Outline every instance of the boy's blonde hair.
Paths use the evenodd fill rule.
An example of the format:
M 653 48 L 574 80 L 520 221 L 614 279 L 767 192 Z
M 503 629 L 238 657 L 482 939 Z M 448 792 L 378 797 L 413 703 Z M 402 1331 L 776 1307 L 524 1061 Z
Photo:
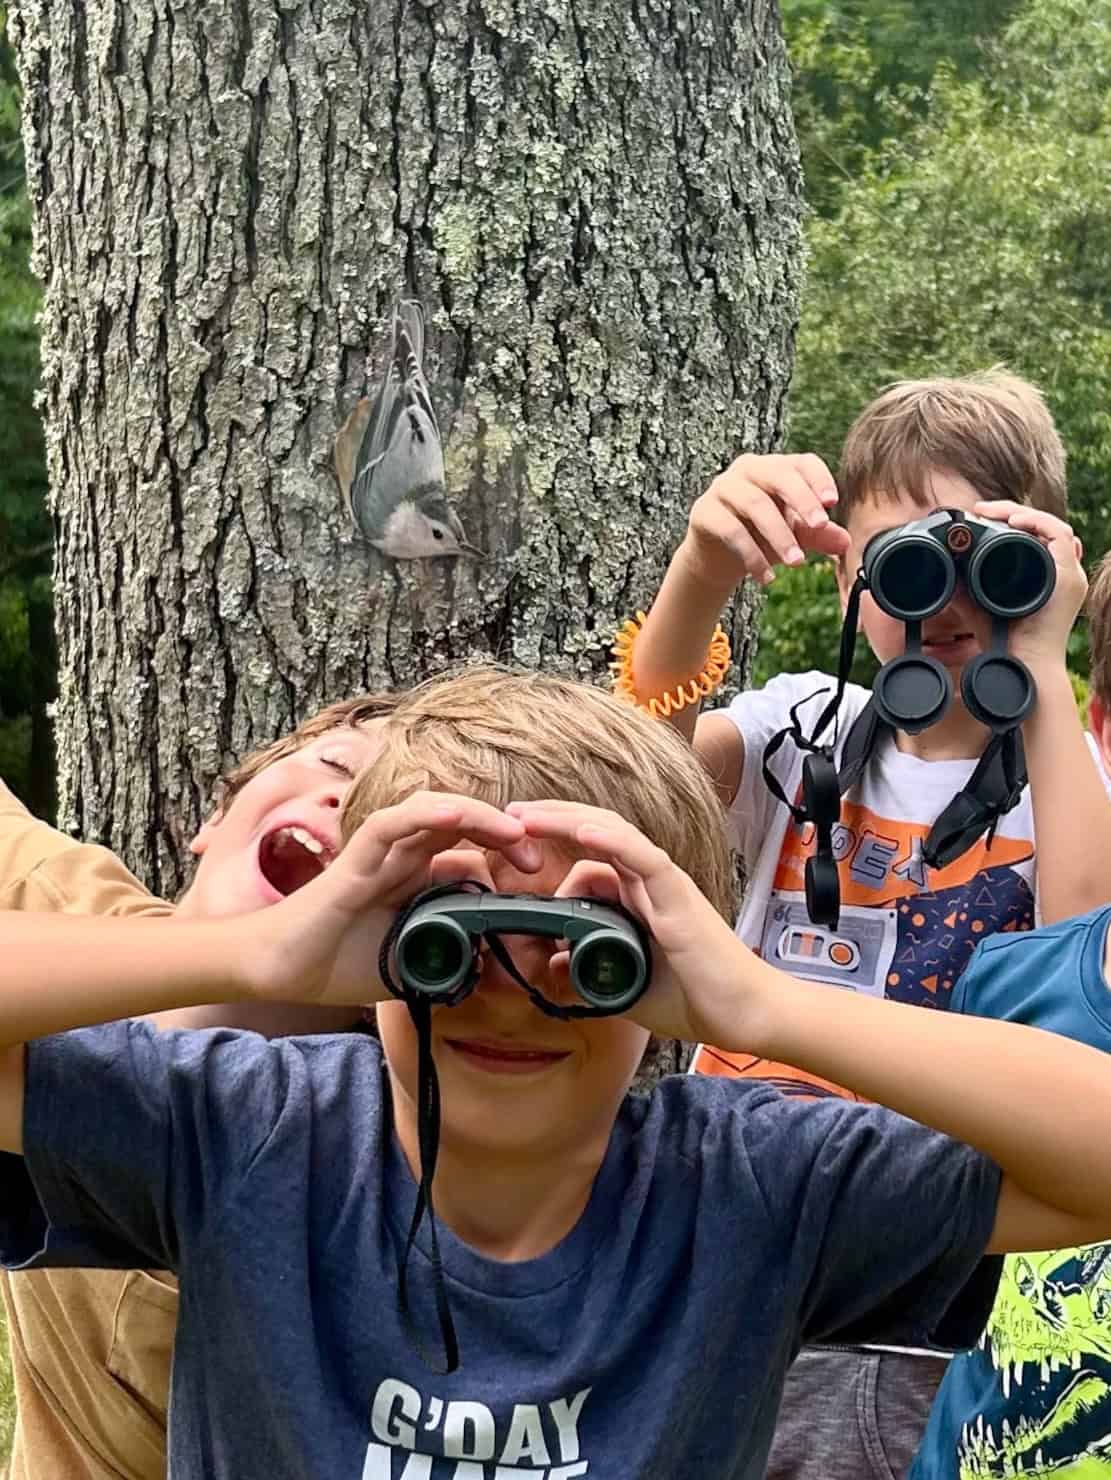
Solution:
M 734 914 L 733 879 L 722 807 L 699 760 L 673 730 L 599 688 L 553 676 L 484 666 L 428 681 L 407 694 L 382 728 L 382 752 L 349 791 L 341 821 L 345 838 L 370 814 L 422 789 L 458 792 L 502 807 L 514 800 L 567 799 L 613 810 L 640 829 L 686 871 L 718 911 L 731 922 Z
M 1102 558 L 1092 578 L 1086 600 L 1090 656 L 1089 683 L 1090 692 L 1106 706 L 1111 708 L 1111 551 Z
M 251 752 L 223 775 L 218 784 L 218 802 L 225 810 L 247 783 L 271 765 L 298 751 L 307 744 L 334 729 L 359 726 L 392 713 L 399 701 L 399 696 L 386 692 L 370 692 L 352 699 L 334 702 L 312 716 L 292 731 L 266 746 Z
M 846 436 L 838 476 L 838 518 L 844 523 L 853 509 L 866 500 L 905 493 L 924 506 L 929 503 L 929 475 L 944 471 L 966 479 L 986 499 L 1011 499 L 1066 518 L 1066 454 L 1043 397 L 1037 387 L 997 366 L 984 372 L 963 377 L 901 381 L 890 385 L 861 412 Z

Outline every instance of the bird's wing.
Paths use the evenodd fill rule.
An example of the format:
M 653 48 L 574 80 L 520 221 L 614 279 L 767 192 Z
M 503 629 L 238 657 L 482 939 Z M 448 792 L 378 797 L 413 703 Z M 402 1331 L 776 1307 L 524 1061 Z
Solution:
M 407 299 L 394 310 L 391 354 L 380 387 L 372 400 L 353 470 L 350 500 L 355 520 L 368 538 L 374 538 L 401 501 L 420 490 L 443 485 L 445 473 L 441 440 L 421 362 L 424 343 L 423 316 L 418 303 Z

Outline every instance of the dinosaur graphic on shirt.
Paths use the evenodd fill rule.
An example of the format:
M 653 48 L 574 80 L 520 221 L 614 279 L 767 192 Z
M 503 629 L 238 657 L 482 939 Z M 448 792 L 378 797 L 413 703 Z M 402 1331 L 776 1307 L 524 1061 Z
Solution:
M 1111 1244 L 1007 1257 L 996 1302 L 980 1345 L 997 1372 L 1002 1395 L 1017 1416 L 986 1423 L 983 1416 L 963 1427 L 958 1446 L 958 1480 L 1111 1480 Z

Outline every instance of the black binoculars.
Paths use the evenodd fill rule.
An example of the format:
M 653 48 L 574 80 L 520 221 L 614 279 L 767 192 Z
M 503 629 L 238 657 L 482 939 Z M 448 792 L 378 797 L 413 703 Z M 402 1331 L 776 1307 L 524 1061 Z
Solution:
M 436 892 L 432 897 L 416 903 L 398 932 L 393 950 L 401 986 L 434 1001 L 453 1004 L 466 997 L 477 979 L 477 965 L 483 937 L 517 934 L 567 940 L 570 948 L 570 980 L 581 1001 L 599 1014 L 612 1015 L 628 1010 L 646 990 L 650 974 L 650 952 L 642 930 L 622 908 L 589 899 L 555 899 L 537 896 Z
M 1039 540 L 1006 524 L 956 509 L 938 509 L 925 517 L 874 536 L 864 550 L 860 578 L 882 611 L 906 624 L 906 651 L 879 670 L 873 685 L 874 702 L 880 717 L 896 728 L 915 734 L 940 721 L 951 699 L 950 677 L 941 663 L 921 650 L 920 624 L 946 607 L 961 579 L 975 603 L 992 617 L 991 648 L 977 655 L 961 672 L 961 694 L 966 707 L 981 723 L 996 731 L 1019 724 L 1031 710 L 1035 697 L 1033 679 L 1023 663 L 1007 653 L 1007 624 L 1038 612 L 1052 596 L 1057 575 L 1051 555 Z
M 1044 606 L 1054 591 L 1056 570 L 1050 554 L 1039 540 L 1006 524 L 954 509 L 938 509 L 925 517 L 874 536 L 865 548 L 862 566 L 865 581 L 879 607 L 899 621 L 922 621 L 940 611 L 952 598 L 958 578 L 963 579 L 972 599 L 989 614 L 1010 621 L 1029 616 Z

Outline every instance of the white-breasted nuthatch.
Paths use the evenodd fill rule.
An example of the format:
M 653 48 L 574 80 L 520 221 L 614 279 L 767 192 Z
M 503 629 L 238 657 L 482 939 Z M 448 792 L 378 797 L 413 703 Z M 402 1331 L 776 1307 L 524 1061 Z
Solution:
M 394 309 L 390 355 L 377 393 L 358 402 L 336 436 L 335 467 L 347 507 L 357 528 L 379 551 L 395 559 L 469 555 L 482 558 L 482 552 L 468 542 L 458 516 L 447 500 L 442 442 L 423 371 L 424 321 L 420 303 L 405 299 Z

